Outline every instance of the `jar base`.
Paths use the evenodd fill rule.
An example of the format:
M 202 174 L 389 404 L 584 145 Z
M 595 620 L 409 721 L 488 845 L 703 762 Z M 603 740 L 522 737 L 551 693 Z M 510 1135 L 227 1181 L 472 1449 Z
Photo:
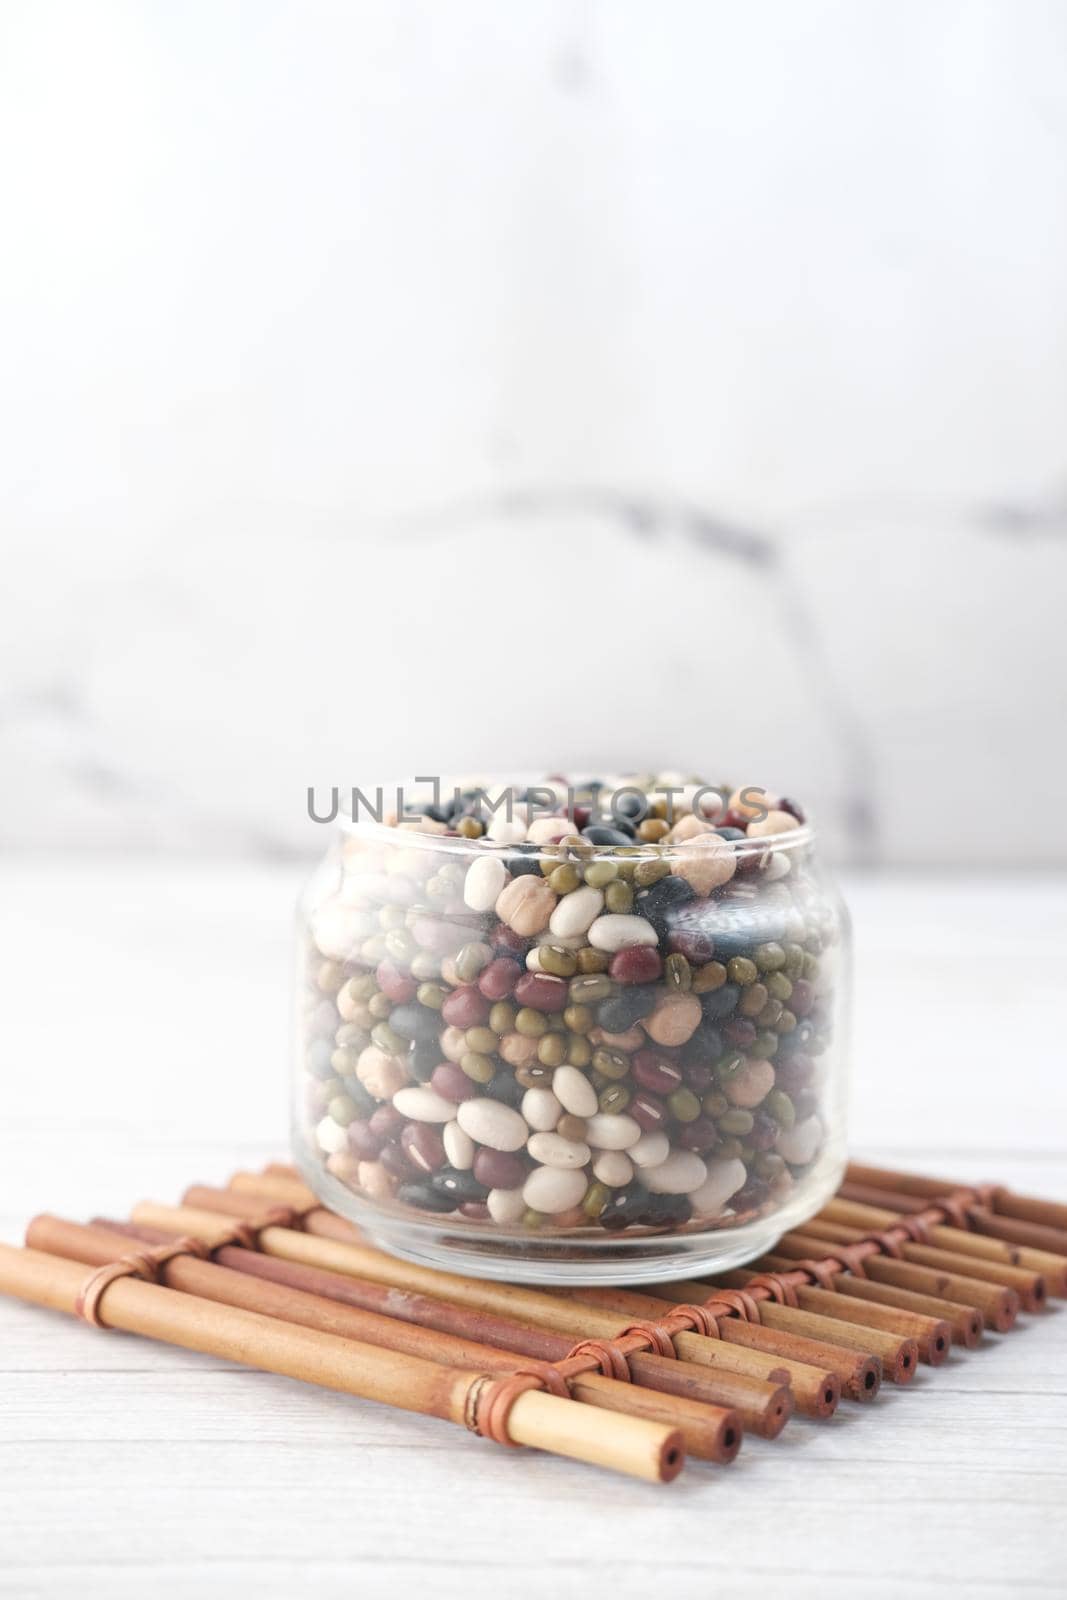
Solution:
M 357 1226 L 369 1243 L 387 1253 L 421 1266 L 480 1278 L 549 1287 L 563 1285 L 622 1286 L 666 1282 L 739 1267 L 768 1252 L 782 1235 L 814 1215 L 835 1192 L 844 1175 L 844 1156 L 825 1157 L 804 1179 L 793 1198 L 770 1214 L 737 1226 L 693 1232 L 649 1233 L 630 1238 L 606 1233 L 543 1238 L 520 1229 L 466 1227 L 443 1217 L 439 1223 L 410 1219 L 360 1199 L 329 1173 L 297 1142 L 293 1155 L 303 1178 L 328 1208 Z

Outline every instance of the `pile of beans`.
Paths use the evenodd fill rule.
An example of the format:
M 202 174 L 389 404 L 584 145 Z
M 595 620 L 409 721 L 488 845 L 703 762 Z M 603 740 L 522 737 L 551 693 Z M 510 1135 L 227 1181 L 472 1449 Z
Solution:
M 840 921 L 812 868 L 809 835 L 800 805 L 749 788 L 702 796 L 692 783 L 665 801 L 663 777 L 633 780 L 604 820 L 606 785 L 550 783 L 558 812 L 517 803 L 510 817 L 492 809 L 483 790 L 463 790 L 393 827 L 350 828 L 333 881 L 310 912 L 300 1042 L 306 1085 L 298 1113 L 300 1146 L 353 1193 L 387 1207 L 489 1228 L 548 1230 L 672 1230 L 730 1226 L 776 1210 L 817 1162 L 827 1133 L 823 1097 L 833 1018 L 833 977 Z

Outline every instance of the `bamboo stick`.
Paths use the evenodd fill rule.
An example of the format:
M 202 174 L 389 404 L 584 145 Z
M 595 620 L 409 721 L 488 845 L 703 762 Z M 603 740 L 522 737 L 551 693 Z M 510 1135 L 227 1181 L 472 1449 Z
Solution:
M 578 1306 L 557 1297 L 515 1285 L 471 1279 L 397 1260 L 367 1246 L 343 1242 L 270 1225 L 259 1232 L 260 1250 L 293 1261 L 415 1290 L 459 1304 L 493 1311 L 579 1338 L 616 1340 L 625 1330 L 629 1320 Z M 746 1429 L 774 1437 L 788 1419 L 792 1406 L 780 1365 L 770 1367 L 777 1379 L 765 1378 L 770 1359 L 697 1334 L 679 1332 L 673 1340 L 678 1357 L 714 1369 L 719 1403 L 738 1409 Z M 188 1208 L 172 1208 L 144 1202 L 133 1210 L 133 1222 L 198 1237 L 213 1245 L 226 1235 L 227 1223 L 220 1215 Z M 633 1339 L 633 1348 L 641 1348 L 641 1340 Z
M 864 1262 L 864 1271 L 869 1278 L 979 1309 L 988 1325 L 1000 1333 L 1008 1331 L 1014 1326 L 1020 1306 L 1019 1297 L 1013 1289 L 992 1285 L 970 1275 L 937 1270 L 907 1261 L 872 1253 Z M 834 1242 L 859 1243 L 866 1237 L 862 1230 L 828 1222 L 818 1216 L 804 1222 L 805 1233 Z
M 847 1321 L 916 1339 L 920 1359 L 930 1365 L 940 1365 L 948 1358 L 952 1342 L 952 1328 L 948 1320 L 885 1304 L 858 1304 L 856 1300 L 843 1295 L 838 1291 L 798 1283 L 794 1289 L 800 1309 L 837 1317 Z M 752 1264 L 759 1271 L 781 1273 L 790 1271 L 794 1265 L 790 1260 L 777 1256 L 766 1256 Z
M 513 1373 L 524 1364 L 509 1353 L 480 1342 L 434 1331 L 377 1313 L 345 1305 L 297 1287 L 243 1274 L 228 1264 L 235 1257 L 251 1254 L 235 1246 L 219 1252 L 230 1261 L 207 1262 L 193 1255 L 177 1256 L 161 1266 L 160 1278 L 168 1287 L 307 1327 L 430 1360 L 449 1367 L 500 1374 Z M 574 1398 L 601 1408 L 643 1417 L 680 1429 L 688 1454 L 722 1463 L 734 1459 L 741 1442 L 740 1418 L 728 1410 L 642 1392 L 633 1385 L 592 1373 L 563 1374 Z M 97 1225 L 85 1226 L 43 1213 L 31 1221 L 25 1236 L 29 1247 L 92 1265 L 106 1264 L 131 1252 L 128 1237 Z M 536 1362 L 533 1371 L 549 1364 Z
M 877 1393 L 881 1378 L 881 1364 L 876 1360 L 851 1356 L 835 1347 L 789 1336 L 758 1325 L 746 1324 L 738 1318 L 725 1316 L 717 1320 L 722 1340 L 764 1353 L 785 1370 L 799 1410 L 812 1417 L 823 1418 L 833 1414 L 840 1394 L 847 1391 L 854 1398 L 869 1400 Z M 638 1319 L 653 1320 L 665 1318 L 677 1301 L 657 1296 L 650 1292 L 607 1288 L 567 1288 L 555 1292 L 590 1305 Z
M 1026 1239 L 1011 1240 L 1007 1234 L 988 1236 L 978 1226 L 978 1207 L 968 1207 L 968 1214 L 973 1226 L 971 1231 L 935 1223 L 927 1225 L 928 1243 L 965 1255 L 974 1255 L 990 1261 L 1007 1263 L 1040 1274 L 1045 1278 L 1049 1294 L 1061 1297 L 1067 1296 L 1067 1255 L 1044 1249 L 1030 1247 Z M 878 1208 L 891 1217 L 910 1216 L 930 1209 L 926 1202 L 915 1197 L 871 1187 L 845 1183 L 835 1198 Z M 994 1219 L 1003 1226 L 1013 1227 L 1009 1219 Z M 1033 1225 L 1022 1224 L 1024 1230 Z
M 914 1340 L 841 1320 L 781 1305 L 772 1300 L 760 1300 L 759 1305 L 760 1318 L 765 1326 L 811 1338 L 880 1359 L 884 1375 L 896 1384 L 909 1383 L 914 1376 L 918 1359 L 918 1350 Z M 744 1290 L 757 1274 L 737 1269 L 700 1284 L 702 1298 L 713 1297 L 717 1284 Z M 692 1286 L 684 1283 L 658 1286 L 666 1297 L 674 1298 Z
M 229 1179 L 229 1188 L 238 1193 L 255 1194 L 269 1197 L 276 1203 L 290 1206 L 293 1210 L 304 1211 L 319 1207 L 321 1202 L 300 1178 L 277 1172 L 258 1173 L 239 1171 Z
M 558 1364 L 567 1360 L 575 1340 L 550 1331 L 377 1282 L 297 1264 L 236 1246 L 225 1246 L 216 1251 L 213 1258 L 235 1270 L 308 1291 L 347 1304 L 379 1311 L 393 1318 L 480 1341 L 516 1355 Z M 737 1414 L 717 1401 L 721 1386 L 694 1363 L 636 1351 L 627 1359 L 634 1384 L 668 1395 L 676 1395 L 722 1411 L 727 1429 L 732 1426 Z M 92 1223 L 125 1237 L 157 1244 L 174 1238 L 174 1231 L 150 1228 L 96 1217 Z M 581 1358 L 573 1358 L 567 1369 L 575 1368 Z
M 828 1391 L 836 1378 L 839 1391 L 845 1393 L 845 1381 L 854 1373 L 841 1373 L 840 1352 L 827 1346 L 813 1346 L 805 1355 L 768 1329 L 747 1325 L 755 1336 L 752 1341 L 734 1336 L 740 1318 L 720 1317 L 717 1324 L 722 1341 L 760 1352 L 786 1372 L 799 1410 L 817 1418 L 824 1417 Z M 619 1290 L 612 1288 L 564 1288 L 556 1293 L 602 1310 L 613 1310 L 626 1317 L 655 1322 L 667 1316 L 683 1297 L 667 1298 L 659 1293 L 648 1290 Z M 875 1390 L 881 1377 L 881 1363 L 873 1363 L 875 1367 Z M 872 1398 L 868 1391 L 860 1398 Z
M 1040 1255 L 1052 1255 L 1057 1262 L 1067 1258 L 1067 1230 L 1060 1230 L 1041 1224 L 1027 1222 L 999 1215 L 984 1207 L 975 1206 L 968 1209 L 968 1215 L 976 1231 L 982 1234 L 1029 1247 Z
M 1043 1310 L 1047 1302 L 1047 1287 L 1043 1276 L 1018 1267 L 966 1255 L 957 1250 L 953 1242 L 957 1235 L 965 1239 L 971 1238 L 960 1230 L 943 1228 L 935 1230 L 952 1248 L 940 1248 L 922 1243 L 905 1240 L 900 1243 L 901 1258 L 917 1264 L 963 1274 L 1016 1290 L 1024 1308 L 1029 1311 Z M 855 1227 L 867 1234 L 891 1227 L 899 1218 L 893 1212 L 834 1198 L 818 1214 L 827 1221 Z
M 947 1322 L 952 1330 L 953 1342 L 971 1350 L 979 1344 L 985 1325 L 982 1312 L 972 1305 L 959 1304 L 944 1298 L 875 1281 L 843 1270 L 833 1275 L 834 1292 L 876 1303 L 909 1309 Z M 791 1231 L 775 1244 L 776 1260 L 782 1257 L 798 1264 L 807 1259 L 825 1259 L 828 1252 L 826 1240 Z
M 270 1372 L 463 1425 L 472 1387 L 484 1380 L 484 1373 L 452 1370 L 419 1358 L 290 1324 L 130 1277 L 118 1278 L 108 1285 L 101 1299 L 109 1326 Z M 509 1440 L 617 1470 L 648 1481 L 665 1482 L 676 1476 L 685 1461 L 680 1431 L 641 1418 L 605 1413 L 536 1390 L 517 1396 L 508 1413 Z M 83 1265 L 33 1250 L 0 1245 L 0 1290 L 28 1302 L 72 1314 L 87 1277 Z
M 893 1171 L 861 1163 L 849 1163 L 845 1181 L 886 1188 L 929 1199 L 935 1204 L 940 1197 L 954 1194 L 971 1187 L 931 1177 Z M 1017 1194 L 1005 1187 L 992 1188 L 990 1209 L 996 1214 L 1067 1233 L 1067 1203 L 1050 1201 L 1039 1198 Z
M 1021 1195 L 1005 1188 L 996 1188 L 993 1195 L 993 1210 L 1003 1216 L 1042 1226 L 1051 1227 L 1063 1232 L 1067 1230 L 1067 1203 L 1054 1202 L 1035 1197 Z

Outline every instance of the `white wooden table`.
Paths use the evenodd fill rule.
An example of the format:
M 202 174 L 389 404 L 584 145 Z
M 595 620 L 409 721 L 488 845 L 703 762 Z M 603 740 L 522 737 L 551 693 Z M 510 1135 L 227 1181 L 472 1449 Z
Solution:
M 795 1420 L 773 1445 L 750 1437 L 729 1470 L 693 1463 L 673 1487 L 656 1489 L 532 1453 L 502 1451 L 457 1429 L 117 1334 L 98 1334 L 57 1315 L 0 1300 L 0 1594 L 129 1597 L 346 1595 L 522 1596 L 825 1597 L 1064 1596 L 1067 1586 L 1067 1311 L 1060 1310 L 879 1398 L 870 1409 L 845 1405 L 829 1425 Z M 119 1215 L 140 1197 L 170 1198 L 194 1178 L 217 1183 L 237 1166 L 284 1155 L 290 909 L 300 876 L 287 868 L 8 867 L 0 902 L 0 958 L 6 982 L 0 1016 L 0 1235 L 14 1241 L 34 1210 Z M 1067 898 L 1063 885 L 931 879 L 850 882 L 859 949 L 852 1147 L 870 1159 L 1067 1198 L 1067 1063 L 1064 1058 Z

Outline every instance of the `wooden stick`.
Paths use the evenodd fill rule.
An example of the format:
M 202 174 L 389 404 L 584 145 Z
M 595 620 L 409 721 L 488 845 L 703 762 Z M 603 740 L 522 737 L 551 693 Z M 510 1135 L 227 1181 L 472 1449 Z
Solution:
M 1060 1230 L 1041 1224 L 1027 1222 L 999 1215 L 981 1206 L 968 1208 L 968 1215 L 976 1232 L 1030 1248 L 1030 1253 L 1040 1256 L 1051 1256 L 1057 1262 L 1067 1259 L 1067 1230 Z
M 1021 1195 L 1005 1188 L 996 1188 L 993 1195 L 993 1210 L 1000 1215 L 1042 1226 L 1054 1228 L 1062 1232 L 1067 1231 L 1067 1204 Z
M 463 1425 L 473 1388 L 485 1382 L 485 1374 L 450 1370 L 435 1363 L 216 1303 L 128 1276 L 115 1279 L 105 1288 L 101 1302 L 107 1325 L 263 1370 Z M 510 1441 L 611 1468 L 648 1481 L 665 1482 L 676 1476 L 685 1461 L 680 1431 L 641 1418 L 605 1413 L 536 1390 L 520 1394 L 509 1409 L 507 1426 Z M 0 1290 L 28 1302 L 73 1314 L 87 1278 L 84 1266 L 45 1253 L 0 1244 Z
M 1014 1326 L 1020 1306 L 1018 1294 L 1012 1289 L 992 1285 L 972 1276 L 933 1269 L 903 1260 L 872 1254 L 864 1260 L 864 1271 L 869 1278 L 980 1309 L 988 1325 L 1000 1332 L 1007 1332 Z M 805 1233 L 826 1241 L 853 1243 L 861 1242 L 865 1236 L 862 1230 L 850 1228 L 816 1217 L 804 1222 Z
M 931 1177 L 893 1171 L 861 1163 L 849 1163 L 845 1181 L 890 1189 L 929 1199 L 935 1204 L 940 1197 L 955 1194 L 970 1187 Z M 1067 1204 L 1017 1194 L 1005 1187 L 993 1187 L 991 1208 L 996 1214 L 1067 1233 Z
M 974 1306 L 955 1303 L 946 1299 L 871 1280 L 843 1270 L 833 1275 L 834 1292 L 876 1303 L 909 1309 L 948 1323 L 952 1330 L 953 1342 L 967 1349 L 975 1348 L 980 1341 L 985 1326 L 982 1312 Z M 792 1231 L 780 1239 L 775 1246 L 775 1261 L 783 1258 L 798 1263 L 807 1259 L 825 1259 L 827 1252 L 827 1240 Z
M 260 1250 L 284 1259 L 418 1291 L 458 1304 L 487 1310 L 580 1338 L 619 1341 L 631 1319 L 604 1314 L 525 1287 L 467 1278 L 395 1259 L 367 1246 L 341 1242 L 290 1229 L 270 1225 L 259 1232 Z M 792 1405 L 780 1366 L 776 1382 L 765 1379 L 768 1358 L 696 1334 L 679 1333 L 672 1339 L 678 1357 L 714 1369 L 719 1403 L 739 1410 L 746 1429 L 774 1437 L 788 1419 Z M 218 1243 L 228 1229 L 222 1216 L 189 1208 L 172 1208 L 145 1202 L 136 1206 L 132 1214 L 134 1222 L 195 1236 L 210 1244 Z M 643 1348 L 642 1339 L 631 1337 L 632 1348 Z
M 881 1362 L 854 1357 L 831 1346 L 789 1336 L 761 1326 L 744 1323 L 738 1318 L 725 1316 L 717 1320 L 722 1340 L 764 1353 L 786 1371 L 799 1411 L 820 1419 L 833 1415 L 840 1391 L 862 1400 L 873 1399 L 881 1380 Z M 609 1288 L 568 1288 L 555 1291 L 568 1298 L 637 1319 L 654 1320 L 665 1318 L 677 1301 L 647 1292 Z
M 384 1284 L 298 1264 L 235 1246 L 217 1249 L 213 1258 L 237 1271 L 307 1291 L 342 1303 L 380 1312 L 392 1318 L 483 1342 L 500 1350 L 556 1364 L 566 1362 L 575 1340 L 557 1333 Z M 698 1366 L 686 1361 L 636 1352 L 627 1359 L 634 1385 L 687 1399 L 721 1412 L 725 1431 L 740 1423 L 736 1412 L 715 1400 L 722 1388 Z M 149 1228 L 96 1217 L 92 1223 L 127 1238 L 134 1238 L 154 1244 L 174 1238 L 174 1231 Z M 581 1358 L 573 1358 L 566 1371 L 578 1370 Z
M 159 1276 L 166 1285 L 224 1305 L 236 1306 L 289 1322 L 424 1358 L 449 1367 L 503 1374 L 547 1368 L 548 1363 L 525 1364 L 487 1344 L 429 1330 L 373 1312 L 341 1304 L 298 1287 L 243 1274 L 230 1263 L 254 1252 L 227 1246 L 216 1263 L 190 1255 L 176 1256 L 162 1265 Z M 687 1451 L 703 1459 L 726 1463 L 735 1457 L 743 1436 L 739 1418 L 728 1410 L 711 1408 L 689 1400 L 666 1398 L 591 1372 L 565 1376 L 573 1398 L 610 1410 L 643 1417 L 681 1430 Z M 106 1264 L 130 1253 L 129 1238 L 98 1226 L 84 1226 L 43 1213 L 31 1221 L 25 1239 L 31 1248 L 93 1265 Z
M 811 1338 L 880 1359 L 884 1375 L 897 1384 L 911 1382 L 919 1359 L 915 1341 L 849 1322 L 781 1305 L 769 1299 L 758 1302 L 761 1321 L 764 1326 Z M 735 1270 L 718 1276 L 699 1285 L 701 1298 L 712 1298 L 718 1285 L 744 1290 L 757 1274 L 744 1270 Z M 674 1298 L 688 1289 L 691 1294 L 695 1285 L 681 1283 L 656 1286 L 665 1297 Z
M 927 1226 L 928 1243 L 963 1255 L 973 1255 L 991 1261 L 1011 1264 L 1041 1275 L 1045 1278 L 1049 1294 L 1061 1297 L 1067 1296 L 1067 1255 L 1040 1248 L 1030 1248 L 1026 1239 L 1009 1241 L 1009 1235 L 1001 1232 L 995 1236 L 988 1236 L 977 1226 L 978 1207 L 967 1207 L 974 1231 L 934 1223 Z M 930 1208 L 925 1201 L 902 1193 L 896 1194 L 872 1187 L 845 1183 L 834 1198 L 880 1209 L 886 1214 L 896 1217 L 914 1215 Z M 1020 1225 L 985 1212 L 1002 1229 Z M 1034 1225 L 1021 1224 L 1024 1230 Z
M 1024 1308 L 1029 1311 L 1043 1310 L 1047 1303 L 1047 1287 L 1043 1276 L 1017 1267 L 962 1254 L 957 1249 L 943 1249 L 917 1242 L 901 1241 L 900 1248 L 902 1258 L 917 1264 L 972 1276 L 984 1282 L 1002 1285 L 1016 1290 Z M 867 1234 L 890 1227 L 900 1219 L 893 1212 L 836 1199 L 829 1202 L 818 1215 L 824 1220 L 855 1227 Z M 943 1228 L 936 1231 L 951 1241 L 957 1234 L 964 1239 L 971 1237 L 958 1230 Z
M 948 1358 L 952 1342 L 952 1327 L 947 1320 L 886 1304 L 862 1304 L 834 1290 L 799 1284 L 794 1289 L 800 1309 L 806 1310 L 915 1339 L 921 1360 L 931 1365 L 940 1365 Z M 784 1273 L 793 1269 L 793 1262 L 784 1257 L 766 1256 L 752 1264 L 760 1272 Z

